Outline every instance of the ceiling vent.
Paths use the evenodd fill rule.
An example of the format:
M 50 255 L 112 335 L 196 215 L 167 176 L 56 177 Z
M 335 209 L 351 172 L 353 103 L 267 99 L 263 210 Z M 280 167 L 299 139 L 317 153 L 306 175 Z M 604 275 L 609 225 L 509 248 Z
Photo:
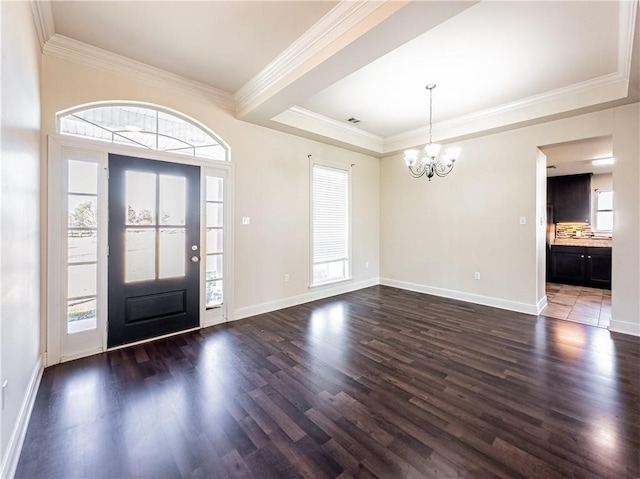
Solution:
M 347 121 L 353 124 L 357 124 L 360 123 L 361 120 L 355 117 L 352 117 L 347 120 Z

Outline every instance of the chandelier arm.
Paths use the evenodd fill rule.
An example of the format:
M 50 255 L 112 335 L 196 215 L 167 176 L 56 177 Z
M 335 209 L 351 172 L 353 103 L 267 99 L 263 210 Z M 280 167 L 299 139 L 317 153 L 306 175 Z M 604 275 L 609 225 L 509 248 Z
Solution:
M 419 178 L 424 175 L 427 170 L 423 167 L 420 165 L 414 170 L 412 167 L 408 167 L 409 170 L 411 175 L 415 178 Z
M 436 166 L 435 171 L 436 175 L 440 177 L 444 177 L 448 175 L 453 169 L 455 163 L 453 161 L 450 165 L 446 165 L 442 163 L 440 163 Z

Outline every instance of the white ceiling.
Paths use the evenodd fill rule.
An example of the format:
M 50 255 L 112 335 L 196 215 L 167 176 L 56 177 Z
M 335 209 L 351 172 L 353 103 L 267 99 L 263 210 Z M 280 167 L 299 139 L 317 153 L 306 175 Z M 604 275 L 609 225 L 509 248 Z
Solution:
M 194 81 L 231 104 L 240 119 L 381 156 L 425 143 L 428 112 L 427 82 L 439 84 L 434 91 L 434 139 L 450 141 L 484 132 L 605 107 L 615 102 L 638 101 L 638 67 L 631 65 L 638 0 L 576 2 L 572 1 L 389 1 L 252 1 L 52 1 L 38 2 L 36 25 L 41 25 L 45 53 L 70 55 L 76 48 L 79 60 L 108 55 L 104 50 Z M 352 115 L 362 120 L 357 127 L 345 122 Z M 121 58 L 111 59 L 111 65 L 128 61 Z M 143 66 L 132 62 L 129 71 Z
M 428 94 L 424 86 L 431 82 L 439 85 L 434 91 L 434 122 L 446 120 L 543 93 L 614 72 L 617 66 L 618 3 L 612 2 L 481 2 L 405 44 L 306 100 L 301 106 L 334 119 L 343 120 L 356 115 L 362 122 L 358 126 L 381 136 L 386 137 L 423 126 L 428 118 Z
M 587 173 L 599 174 L 604 173 L 612 173 L 613 169 L 612 165 L 594 166 L 592 160 L 613 157 L 613 145 L 611 137 L 605 136 L 585 139 L 549 145 L 541 146 L 540 149 L 547 157 L 547 176 L 558 176 Z
M 56 33 L 230 92 L 235 92 L 338 3 L 327 1 L 193 1 L 53 1 L 52 6 Z

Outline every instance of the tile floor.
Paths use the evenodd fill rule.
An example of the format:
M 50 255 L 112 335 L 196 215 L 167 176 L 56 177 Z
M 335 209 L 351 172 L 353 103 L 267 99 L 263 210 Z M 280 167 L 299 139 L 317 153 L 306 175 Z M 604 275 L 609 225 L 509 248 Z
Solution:
M 608 329 L 611 317 L 611 290 L 551 283 L 546 283 L 546 290 L 548 305 L 542 312 L 544 316 L 572 321 Z

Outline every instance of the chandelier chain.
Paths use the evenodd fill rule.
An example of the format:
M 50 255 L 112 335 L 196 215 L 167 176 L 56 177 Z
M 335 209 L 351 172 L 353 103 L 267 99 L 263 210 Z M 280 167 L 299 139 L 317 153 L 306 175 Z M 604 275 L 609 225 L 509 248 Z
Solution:
M 429 88 L 430 99 L 429 104 L 430 106 L 429 111 L 429 143 L 432 143 L 432 102 L 433 88 Z

